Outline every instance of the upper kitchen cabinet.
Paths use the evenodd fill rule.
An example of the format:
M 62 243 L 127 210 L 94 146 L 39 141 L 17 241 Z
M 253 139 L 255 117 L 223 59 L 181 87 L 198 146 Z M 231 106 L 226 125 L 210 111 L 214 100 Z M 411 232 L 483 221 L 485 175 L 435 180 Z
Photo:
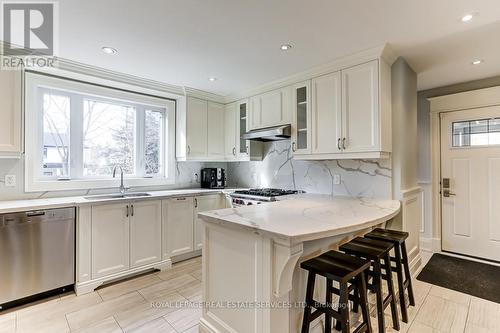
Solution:
M 287 124 L 291 123 L 292 114 L 291 95 L 291 87 L 287 87 L 285 88 L 279 89 L 259 95 L 255 96 L 250 99 L 249 125 L 247 129 L 252 130 L 269 127 Z
M 382 151 L 381 138 L 382 134 L 380 130 L 381 120 L 380 116 L 383 111 L 380 107 L 379 98 L 379 74 L 378 61 L 375 60 L 370 62 L 349 68 L 342 71 L 342 152 L 351 153 L 377 151 Z
M 225 158 L 225 139 L 224 135 L 225 109 L 223 104 L 188 96 L 185 108 L 179 108 L 177 114 L 177 149 L 176 156 L 179 161 L 223 161 Z
M 292 92 L 293 114 L 291 143 L 294 156 L 311 153 L 311 80 L 296 84 L 292 88 Z
M 224 144 L 225 136 L 224 132 L 225 128 L 225 108 L 223 104 L 216 103 L 212 102 L 208 102 L 207 113 L 208 113 L 207 128 L 208 135 L 207 146 L 207 152 L 208 156 L 218 159 L 223 160 L 225 153 L 225 142 Z
M 0 134 L 0 158 L 19 158 L 22 153 L 22 119 L 21 96 L 22 87 L 21 82 L 22 71 L 1 70 L 0 73 Z
M 310 104 L 307 93 L 307 84 L 300 84 L 294 88 L 294 116 L 292 143 L 295 159 L 330 159 L 383 158 L 389 157 L 391 150 L 391 95 L 390 67 L 384 60 L 380 58 L 311 79 L 312 84 Z M 310 113 L 308 107 L 311 103 Z
M 262 144 L 259 142 L 251 141 L 243 139 L 242 137 L 249 129 L 249 101 L 246 99 L 240 101 L 236 103 L 236 147 L 236 161 L 262 160 Z

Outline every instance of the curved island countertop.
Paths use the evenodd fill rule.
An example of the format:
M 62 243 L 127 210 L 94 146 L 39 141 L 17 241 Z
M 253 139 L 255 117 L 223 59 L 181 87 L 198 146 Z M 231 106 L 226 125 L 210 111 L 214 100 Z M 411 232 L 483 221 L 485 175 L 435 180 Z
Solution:
M 343 234 L 378 225 L 395 217 L 400 212 L 400 202 L 396 200 L 384 200 L 346 197 L 312 194 L 300 194 L 286 197 L 279 201 L 256 205 L 199 213 L 200 217 L 206 222 L 249 228 L 255 232 L 271 234 L 270 236 L 287 239 L 294 243 L 319 239 Z

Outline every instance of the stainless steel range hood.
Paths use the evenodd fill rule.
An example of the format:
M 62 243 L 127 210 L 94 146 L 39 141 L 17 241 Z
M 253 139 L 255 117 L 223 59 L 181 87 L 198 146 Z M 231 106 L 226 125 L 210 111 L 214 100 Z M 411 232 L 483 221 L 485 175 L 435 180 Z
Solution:
M 283 125 L 279 126 L 265 128 L 250 131 L 242 135 L 242 139 L 256 141 L 266 142 L 273 141 L 277 141 L 289 139 L 291 135 L 291 125 Z

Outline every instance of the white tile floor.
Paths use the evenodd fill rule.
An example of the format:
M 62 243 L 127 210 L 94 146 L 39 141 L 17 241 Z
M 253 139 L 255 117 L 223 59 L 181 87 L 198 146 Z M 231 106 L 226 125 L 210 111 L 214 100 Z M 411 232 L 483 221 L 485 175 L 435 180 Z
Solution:
M 201 314 L 200 309 L 190 307 L 186 304 L 180 308 L 156 307 L 151 305 L 169 301 L 194 302 L 201 300 L 201 259 L 197 258 L 174 265 L 171 271 L 154 273 L 142 276 L 102 288 L 93 293 L 77 297 L 73 295 L 66 295 L 28 306 L 12 310 L 0 315 L 0 333 L 11 332 L 97 332 L 101 333 L 112 332 L 140 332 L 191 333 L 198 332 L 198 321 Z M 415 280 L 414 289 L 417 305 L 409 309 L 410 323 L 402 323 L 400 333 L 440 333 L 444 332 L 489 333 L 500 333 L 500 304 L 495 303 Z M 386 323 L 391 324 L 390 310 L 386 309 Z M 430 254 L 424 254 L 424 262 L 430 258 Z M 372 324 L 376 330 L 376 318 L 372 318 Z M 389 326 L 387 332 L 394 331 Z

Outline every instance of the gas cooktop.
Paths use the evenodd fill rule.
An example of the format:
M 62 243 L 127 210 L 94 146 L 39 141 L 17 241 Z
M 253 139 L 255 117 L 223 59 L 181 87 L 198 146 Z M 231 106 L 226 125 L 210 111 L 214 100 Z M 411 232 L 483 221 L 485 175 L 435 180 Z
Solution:
M 234 193 L 238 195 L 244 195 L 260 197 L 276 197 L 286 195 L 296 194 L 300 191 L 292 190 L 275 189 L 271 188 L 263 188 L 261 189 L 237 190 Z

